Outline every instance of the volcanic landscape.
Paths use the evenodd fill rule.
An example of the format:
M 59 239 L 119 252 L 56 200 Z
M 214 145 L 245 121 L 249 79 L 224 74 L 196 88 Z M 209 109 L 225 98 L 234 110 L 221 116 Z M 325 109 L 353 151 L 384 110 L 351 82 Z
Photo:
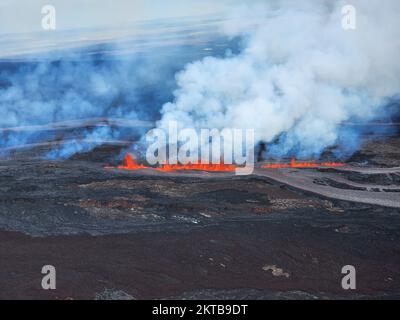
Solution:
M 181 171 L 162 172 L 150 169 L 130 170 L 118 169 L 127 146 L 110 142 L 85 153 L 80 153 L 67 160 L 43 160 L 43 156 L 56 142 L 9 150 L 0 161 L 0 255 L 1 285 L 0 298 L 101 299 L 167 299 L 174 298 L 195 299 L 272 299 L 389 298 L 400 297 L 400 144 L 396 134 L 368 142 L 342 167 L 281 168 L 267 169 L 265 161 L 257 163 L 253 175 L 236 177 L 233 172 Z M 57 290 L 44 291 L 41 287 L 41 267 L 49 264 L 57 267 Z M 357 290 L 344 291 L 341 287 L 341 268 L 351 264 L 357 268 Z M 99 124 L 110 125 L 110 121 L 94 119 Z M 58 130 L 71 130 L 68 123 Z M 73 124 L 74 131 L 80 126 Z
M 360 13 L 360 27 L 355 30 L 342 29 L 341 1 L 308 5 L 282 1 L 282 8 L 253 9 L 236 17 L 214 15 L 191 18 L 155 20 L 106 27 L 80 28 L 38 33 L 0 33 L 0 299 L 320 299 L 400 299 L 400 164 L 399 67 L 398 5 L 357 1 Z M 143 160 L 143 140 L 150 129 L 165 129 L 171 118 L 183 128 L 208 129 L 243 128 L 257 133 L 255 171 L 251 175 L 237 176 L 231 166 L 204 167 L 197 163 L 182 167 L 149 167 Z M 53 265 L 56 270 L 56 290 L 43 290 L 42 266 Z M 356 269 L 356 290 L 344 290 L 342 268 L 351 265 Z M 72 22 L 78 20 L 75 6 L 71 5 Z M 35 8 L 33 15 L 39 15 L 41 8 Z

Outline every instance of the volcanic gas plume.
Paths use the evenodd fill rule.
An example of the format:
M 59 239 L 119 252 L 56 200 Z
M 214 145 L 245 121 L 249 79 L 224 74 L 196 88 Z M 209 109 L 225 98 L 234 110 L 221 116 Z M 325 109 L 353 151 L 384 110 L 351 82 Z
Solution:
M 183 127 L 208 128 L 255 128 L 258 140 L 270 143 L 268 153 L 274 155 L 291 155 L 301 157 L 317 157 L 328 147 L 339 144 L 344 152 L 352 152 L 358 143 L 356 130 L 343 130 L 341 123 L 352 121 L 367 122 L 384 113 L 388 100 L 399 94 L 400 80 L 400 62 L 398 55 L 400 44 L 400 4 L 397 0 L 377 1 L 364 1 L 356 0 L 351 2 L 356 10 L 356 30 L 345 30 L 342 26 L 342 7 L 347 3 L 343 1 L 272 1 L 260 8 L 250 9 L 245 13 L 241 12 L 241 19 L 231 19 L 225 28 L 231 37 L 240 36 L 243 40 L 243 50 L 238 54 L 227 53 L 224 58 L 209 57 L 189 64 L 177 76 L 178 87 L 173 101 L 164 105 L 159 127 L 166 128 L 171 120 L 176 121 Z
M 167 128 L 170 121 L 177 121 L 181 128 L 222 129 L 228 128 L 255 129 L 256 142 L 267 142 L 267 155 L 317 159 L 327 147 L 336 146 L 348 155 L 358 148 L 358 127 L 343 127 L 342 123 L 370 121 L 387 113 L 386 105 L 398 100 L 400 84 L 400 63 L 398 56 L 400 45 L 400 3 L 396 0 L 351 1 L 356 13 L 357 22 L 355 31 L 342 29 L 342 8 L 347 2 L 340 0 L 311 2 L 278 0 L 258 5 L 248 2 L 248 6 L 239 8 L 210 29 L 194 28 L 191 32 L 185 24 L 176 34 L 168 34 L 168 38 L 180 40 L 179 45 L 159 45 L 168 30 L 158 29 L 160 34 L 151 39 L 154 43 L 141 53 L 127 54 L 132 48 L 132 39 L 123 44 L 115 45 L 108 43 L 64 53 L 48 53 L 29 61 L 15 60 L 0 72 L 0 105 L 2 112 L 0 128 L 41 125 L 62 121 L 101 117 L 157 121 L 160 128 Z M 138 140 L 145 132 L 141 131 L 130 134 L 120 129 L 99 127 L 82 132 L 83 137 L 70 137 L 71 143 L 55 148 L 46 155 L 51 158 L 67 158 L 78 152 L 85 152 L 107 140 L 129 139 Z M 54 138 L 44 130 L 39 133 L 29 132 L 0 131 L 0 148 L 11 148 L 30 143 L 34 140 L 50 140 Z M 184 41 L 194 41 L 192 32 L 197 32 L 202 38 L 190 48 Z

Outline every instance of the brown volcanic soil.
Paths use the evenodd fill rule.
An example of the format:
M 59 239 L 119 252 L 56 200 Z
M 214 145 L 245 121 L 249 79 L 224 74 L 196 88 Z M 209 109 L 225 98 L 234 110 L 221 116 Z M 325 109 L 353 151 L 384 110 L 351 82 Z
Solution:
M 262 299 L 291 298 L 311 299 L 318 298 L 400 298 L 400 220 L 399 209 L 323 198 L 285 185 L 269 178 L 256 176 L 236 177 L 229 174 L 168 174 L 104 170 L 102 163 L 84 157 L 64 162 L 50 162 L 22 156 L 0 161 L 0 298 L 75 299 L 138 298 L 231 298 L 235 299 L 256 298 Z M 41 267 L 49 263 L 57 268 L 57 291 L 45 291 L 41 289 Z M 341 267 L 349 264 L 355 266 L 357 271 L 357 291 L 345 291 L 341 289 Z M 96 151 L 103 160 L 105 153 Z M 363 178 L 358 173 L 357 182 Z
M 182 295 L 240 298 L 272 298 L 277 295 L 292 295 L 296 297 L 339 297 L 348 298 L 397 296 L 399 287 L 399 236 L 386 234 L 384 238 L 373 229 L 370 235 L 346 229 L 343 225 L 338 233 L 329 226 L 319 228 L 307 225 L 283 224 L 257 221 L 253 222 L 228 223 L 218 226 L 207 227 L 189 232 L 149 232 L 127 235 L 113 235 L 96 237 L 86 236 L 63 236 L 43 238 L 31 238 L 17 233 L 1 232 L 0 237 L 2 281 L 0 298 L 18 298 L 91 299 L 106 289 L 122 291 L 135 298 L 163 298 Z M 358 291 L 346 292 L 340 289 L 340 269 L 345 264 L 355 265 L 358 271 Z M 40 271 L 44 264 L 53 264 L 57 269 L 57 291 L 45 291 L 40 289 L 41 276 Z M 266 266 L 275 266 L 288 276 L 273 275 L 271 271 L 266 270 Z

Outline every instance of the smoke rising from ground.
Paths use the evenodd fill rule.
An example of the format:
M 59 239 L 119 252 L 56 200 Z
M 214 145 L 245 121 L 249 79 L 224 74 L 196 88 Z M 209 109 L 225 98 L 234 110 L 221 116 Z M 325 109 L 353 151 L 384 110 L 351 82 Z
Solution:
M 47 129 L 51 124 L 73 120 L 83 120 L 93 118 L 106 118 L 147 121 L 151 122 L 160 119 L 160 109 L 163 104 L 173 98 L 172 92 L 176 87 L 174 75 L 188 63 L 204 57 L 209 52 L 203 49 L 217 43 L 223 43 L 224 48 L 213 51 L 216 56 L 227 47 L 226 38 L 221 40 L 215 32 L 215 24 L 214 20 L 190 19 L 191 20 L 156 21 L 134 26 L 139 31 L 131 33 L 131 28 L 111 30 L 116 37 L 101 43 L 94 42 L 91 46 L 82 46 L 72 49 L 68 47 L 69 40 L 79 37 L 80 32 L 67 33 L 66 48 L 62 46 L 59 50 L 27 55 L 16 52 L 16 56 L 0 61 L 0 109 L 2 113 L 0 120 L 0 150 L 18 147 L 38 142 L 62 139 L 71 142 L 47 154 L 51 158 L 67 158 L 75 153 L 88 151 L 107 140 L 134 141 L 145 133 L 145 129 L 135 124 L 105 128 L 101 126 L 82 131 L 69 131 L 68 135 L 59 137 Z M 96 39 L 100 30 L 93 30 L 94 34 L 86 34 Z M 25 127 L 15 131 L 15 127 Z M 0 41 L 0 47 L 5 43 Z
M 273 1 L 268 8 L 264 7 L 265 16 L 259 15 L 260 10 L 247 9 L 247 17 L 238 19 L 232 19 L 225 29 L 230 36 L 241 36 L 243 40 L 243 51 L 236 55 L 228 54 L 223 58 L 208 57 L 200 61 L 188 64 L 177 76 L 178 88 L 175 92 L 173 102 L 165 104 L 162 109 L 162 117 L 158 127 L 167 128 L 170 120 L 178 121 L 182 127 L 209 128 L 255 128 L 258 140 L 273 142 L 269 152 L 276 155 L 318 156 L 327 147 L 339 144 L 352 148 L 357 142 L 356 132 L 341 129 L 340 123 L 354 120 L 369 121 L 380 114 L 388 100 L 400 92 L 400 62 L 398 55 L 400 44 L 400 3 L 394 0 L 375 1 L 351 1 L 357 11 L 357 30 L 343 30 L 341 21 L 343 1 Z
M 343 151 L 352 152 L 358 145 L 358 130 L 341 126 L 343 122 L 372 120 L 386 112 L 385 105 L 394 101 L 400 90 L 400 63 L 398 57 L 400 46 L 400 3 L 395 0 L 351 1 L 357 10 L 357 30 L 342 29 L 342 1 L 268 1 L 269 5 L 244 6 L 239 8 L 226 23 L 224 28 L 225 36 L 232 39 L 220 38 L 215 25 L 196 27 L 187 21 L 182 25 L 149 25 L 151 33 L 140 38 L 82 48 L 75 52 L 51 52 L 29 62 L 22 58 L 22 62 L 5 61 L 0 64 L 0 128 L 46 124 L 61 121 L 100 117 L 146 120 L 160 120 L 157 126 L 168 129 L 169 120 L 177 121 L 181 127 L 208 128 L 255 128 L 257 140 L 269 143 L 269 154 L 280 156 L 291 155 L 302 157 L 318 156 L 329 146 L 340 145 Z M 52 158 L 65 158 L 79 152 L 87 151 L 106 140 L 120 140 L 122 131 L 100 127 L 82 132 L 86 139 L 99 142 L 85 144 L 80 137 L 60 149 L 53 150 L 48 156 Z M 28 131 L 20 133 L 0 130 L 0 149 L 30 143 L 37 138 L 49 139 L 45 132 L 39 135 Z M 171 26 L 176 26 L 176 32 L 168 33 Z M 237 49 L 237 39 L 241 39 L 241 48 Z
M 133 120 L 153 120 L 159 118 L 159 106 L 169 99 L 174 86 L 173 76 L 179 67 L 170 62 L 167 56 L 158 56 L 154 54 L 137 54 L 132 56 L 116 57 L 91 56 L 84 52 L 61 54 L 56 60 L 52 60 L 52 54 L 47 55 L 39 61 L 21 62 L 6 61 L 0 65 L 0 105 L 1 111 L 0 128 L 7 128 L 44 125 L 71 120 L 95 118 L 119 118 Z M 80 137 L 69 137 L 76 141 L 50 153 L 50 158 L 66 158 L 78 152 L 87 151 L 106 140 L 118 139 L 122 130 L 100 127 L 80 133 Z M 42 140 L 55 138 L 45 131 L 40 133 L 34 130 L 14 131 L 0 130 L 0 148 L 7 148 L 19 146 Z M 134 128 L 130 129 L 132 138 L 137 138 L 140 132 Z M 97 143 L 86 144 L 82 139 L 98 141 Z M 171 80 L 164 80 L 161 87 L 160 82 L 163 78 Z M 99 52 L 105 49 L 100 47 Z

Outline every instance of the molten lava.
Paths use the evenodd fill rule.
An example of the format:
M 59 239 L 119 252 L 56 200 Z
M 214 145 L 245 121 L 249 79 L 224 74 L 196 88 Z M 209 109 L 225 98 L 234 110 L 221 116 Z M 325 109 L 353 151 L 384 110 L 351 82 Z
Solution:
M 200 163 L 191 164 L 191 163 L 183 165 L 181 164 L 175 164 L 171 165 L 169 164 L 165 164 L 158 168 L 148 167 L 144 165 L 139 164 L 136 162 L 131 154 L 127 154 L 124 159 L 124 164 L 117 167 L 117 169 L 126 170 L 130 170 L 153 169 L 159 171 L 165 172 L 169 172 L 183 170 L 201 171 L 224 172 L 228 172 L 235 171 L 236 167 L 235 165 L 223 164 L 225 163 L 217 164 L 204 164 Z M 110 168 L 109 166 L 105 169 Z
M 124 159 L 124 164 L 117 167 L 118 169 L 127 170 L 138 170 L 147 168 L 146 166 L 137 164 L 131 154 L 127 154 Z
M 165 164 L 160 167 L 156 168 L 150 167 L 140 164 L 136 162 L 131 154 L 127 154 L 124 159 L 124 164 L 117 167 L 117 169 L 126 170 L 132 170 L 151 169 L 163 172 L 168 172 L 185 170 L 196 171 L 223 172 L 232 172 L 236 170 L 238 166 L 231 164 L 203 164 L 200 162 L 196 163 L 182 164 Z M 346 165 L 344 163 L 330 162 L 325 162 L 317 163 L 316 161 L 308 162 L 298 162 L 294 159 L 291 159 L 290 163 L 270 164 L 263 165 L 262 168 L 269 169 L 299 168 L 307 168 L 330 167 L 342 167 Z
M 222 164 L 207 164 L 197 163 L 193 164 L 189 163 L 184 165 L 178 164 L 173 165 L 165 164 L 161 167 L 156 169 L 159 171 L 164 171 L 166 172 L 182 170 L 207 171 L 220 172 L 228 172 L 235 171 L 236 167 L 235 165 L 231 165 L 220 163 Z
M 262 168 L 271 169 L 293 168 L 308 168 L 329 167 L 341 167 L 345 166 L 345 163 L 331 162 L 327 162 L 317 163 L 316 161 L 308 162 L 298 162 L 294 159 L 291 159 L 290 163 L 288 164 L 271 164 L 263 165 Z

